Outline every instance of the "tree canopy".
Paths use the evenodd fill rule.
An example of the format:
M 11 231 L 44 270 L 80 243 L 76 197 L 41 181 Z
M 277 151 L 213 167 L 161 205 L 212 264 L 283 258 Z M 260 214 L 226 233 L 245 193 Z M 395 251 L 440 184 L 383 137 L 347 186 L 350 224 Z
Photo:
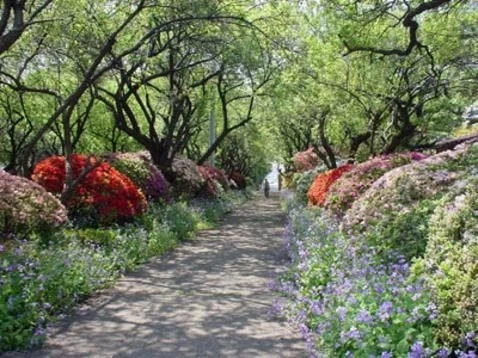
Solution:
M 109 152 L 146 149 L 166 175 L 175 156 L 184 155 L 202 164 L 216 152 L 225 166 L 263 167 L 268 158 L 289 162 L 294 153 L 313 147 L 327 166 L 334 167 L 343 159 L 361 160 L 371 155 L 426 145 L 447 136 L 463 122 L 462 113 L 476 98 L 478 83 L 478 10 L 473 2 L 456 0 L 302 1 L 163 0 L 73 1 L 3 0 L 0 28 L 0 162 L 10 171 L 28 176 L 34 163 L 51 153 L 65 155 L 68 163 L 72 153 Z M 233 150 L 244 153 L 243 162 L 231 163 Z M 214 140 L 210 140 L 211 118 L 215 118 Z

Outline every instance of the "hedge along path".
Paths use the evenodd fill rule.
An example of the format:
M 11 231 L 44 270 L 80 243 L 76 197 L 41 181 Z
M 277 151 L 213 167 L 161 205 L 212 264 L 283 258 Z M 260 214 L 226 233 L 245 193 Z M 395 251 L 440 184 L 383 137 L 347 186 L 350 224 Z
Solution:
M 206 231 L 199 234 L 197 239 L 188 243 L 121 279 L 116 286 L 100 296 L 91 299 L 72 316 L 65 319 L 49 330 L 49 338 L 42 350 L 14 356 L 41 357 L 307 357 L 300 337 L 287 324 L 267 315 L 275 298 L 267 286 L 273 273 L 280 271 L 284 264 L 280 248 L 282 240 L 284 221 L 277 199 L 254 199 L 227 216 L 219 229 Z

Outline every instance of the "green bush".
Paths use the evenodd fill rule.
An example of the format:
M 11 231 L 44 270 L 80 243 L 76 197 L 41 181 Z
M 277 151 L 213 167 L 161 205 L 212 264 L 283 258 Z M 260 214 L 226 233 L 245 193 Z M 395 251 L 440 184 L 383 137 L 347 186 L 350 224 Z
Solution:
M 435 331 L 438 340 L 446 345 L 458 346 L 461 340 L 468 332 L 478 332 L 478 189 L 478 181 L 476 180 L 467 186 L 463 193 L 458 195 L 450 194 L 444 197 L 436 208 L 430 219 L 429 225 L 428 242 L 424 257 L 414 263 L 413 270 L 417 277 L 424 277 L 426 284 L 432 293 L 432 297 L 438 308 L 438 314 Z
M 179 203 L 174 203 L 165 207 L 163 214 L 163 218 L 164 222 L 179 240 L 185 240 L 190 238 L 195 233 L 197 225 L 199 221 L 198 217 L 190 210 L 185 202 Z
M 308 200 L 307 194 L 313 182 L 319 173 L 326 169 L 322 167 L 316 167 L 315 169 L 302 173 L 295 173 L 293 178 L 293 182 L 292 186 L 295 187 L 296 197 L 297 202 L 307 204 Z

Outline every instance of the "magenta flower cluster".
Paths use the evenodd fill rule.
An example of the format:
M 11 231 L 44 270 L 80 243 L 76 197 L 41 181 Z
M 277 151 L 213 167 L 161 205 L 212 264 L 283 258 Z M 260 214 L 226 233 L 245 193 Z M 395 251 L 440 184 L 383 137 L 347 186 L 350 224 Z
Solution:
M 36 183 L 25 178 L 12 175 L 0 169 L 0 232 L 20 232 L 34 228 L 41 228 L 58 226 L 68 221 L 67 212 L 65 208 L 55 196 L 47 192 L 43 187 Z
M 398 167 L 408 164 L 414 161 L 425 159 L 426 156 L 417 152 L 409 152 L 396 154 L 379 156 L 360 164 L 354 166 L 351 170 L 346 173 L 335 182 L 330 189 L 324 206 L 336 215 L 343 215 L 345 211 L 349 209 L 354 201 L 371 186 L 373 182 L 392 169 Z

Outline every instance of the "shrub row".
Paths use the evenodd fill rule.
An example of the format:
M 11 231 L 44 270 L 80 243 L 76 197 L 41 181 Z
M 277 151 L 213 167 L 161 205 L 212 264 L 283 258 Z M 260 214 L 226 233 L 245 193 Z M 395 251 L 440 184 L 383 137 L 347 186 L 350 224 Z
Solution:
M 205 166 L 197 166 L 193 161 L 180 157 L 175 159 L 172 168 L 172 175 L 175 179 L 173 189 L 162 173 L 153 163 L 148 152 L 113 153 L 98 157 L 73 154 L 71 160 L 72 182 L 81 177 L 70 198 L 63 198 L 70 217 L 89 225 L 118 223 L 127 221 L 145 212 L 149 202 L 165 201 L 170 202 L 173 197 L 177 199 L 199 196 L 215 199 L 229 189 L 230 180 L 222 170 Z M 66 222 L 65 209 L 55 197 L 46 193 L 42 187 L 57 197 L 63 192 L 66 178 L 65 158 L 60 156 L 52 156 L 38 163 L 34 168 L 31 178 L 33 182 L 23 178 L 15 177 L 1 170 L 0 175 L 0 232 L 25 232 L 41 228 L 51 228 Z
M 454 150 L 441 153 L 426 158 L 420 154 L 408 153 L 377 158 L 350 169 L 327 188 L 327 180 L 334 171 L 322 175 L 321 191 L 316 195 L 323 208 L 304 208 L 293 204 L 289 214 L 291 222 L 288 246 L 293 263 L 290 274 L 282 279 L 277 289 L 290 297 L 287 309 L 299 326 L 307 342 L 312 356 L 430 357 L 476 357 L 478 322 L 478 230 L 478 144 L 465 144 Z

